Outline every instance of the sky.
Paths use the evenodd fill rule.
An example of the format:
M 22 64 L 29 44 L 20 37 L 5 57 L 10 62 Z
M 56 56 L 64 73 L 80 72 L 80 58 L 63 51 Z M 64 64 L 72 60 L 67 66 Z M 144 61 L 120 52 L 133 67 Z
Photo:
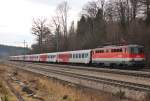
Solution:
M 65 0 L 0 0 L 0 44 L 10 45 L 15 46 L 23 46 L 23 41 L 25 40 L 30 48 L 31 44 L 35 43 L 35 36 L 31 34 L 31 30 L 33 18 L 35 19 L 38 18 L 45 18 L 49 19 L 53 16 L 54 16 L 57 5 L 64 1 Z M 69 17 L 68 21 L 69 23 L 74 20 L 76 20 L 79 18 L 79 14 L 82 9 L 82 7 L 89 1 L 93 1 L 91 0 L 68 0 L 68 2 L 70 6 Z

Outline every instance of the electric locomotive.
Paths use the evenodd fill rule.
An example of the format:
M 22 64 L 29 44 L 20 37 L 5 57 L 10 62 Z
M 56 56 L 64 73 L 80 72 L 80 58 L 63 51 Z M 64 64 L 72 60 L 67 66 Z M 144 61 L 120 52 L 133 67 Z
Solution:
M 136 67 L 140 67 L 142 68 L 145 64 L 144 47 L 140 45 L 122 45 L 120 46 L 105 46 L 101 48 L 97 48 L 92 50 L 92 63 L 95 63 L 101 65 L 109 66 L 113 67 L 120 66 L 128 67 L 132 68 L 131 67 L 135 68 Z

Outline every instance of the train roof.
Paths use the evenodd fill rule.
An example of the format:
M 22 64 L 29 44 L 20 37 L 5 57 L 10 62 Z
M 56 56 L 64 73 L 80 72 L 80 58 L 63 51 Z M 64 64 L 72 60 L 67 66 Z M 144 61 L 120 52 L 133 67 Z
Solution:
M 112 45 L 104 46 L 96 48 L 94 49 L 105 48 L 110 48 L 123 47 L 144 47 L 144 46 L 136 44 L 130 44 L 128 45 Z
M 59 52 L 57 53 L 62 53 L 73 52 L 71 53 L 78 52 L 90 52 L 91 50 L 92 49 L 89 49 L 85 50 L 81 50 L 69 51 Z

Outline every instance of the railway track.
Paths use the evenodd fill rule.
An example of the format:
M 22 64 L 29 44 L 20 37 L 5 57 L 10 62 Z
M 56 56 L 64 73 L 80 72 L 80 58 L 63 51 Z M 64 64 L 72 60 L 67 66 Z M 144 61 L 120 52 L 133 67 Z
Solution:
M 125 81 L 135 83 L 141 84 L 150 85 L 150 79 L 148 78 L 149 74 L 149 72 L 143 72 L 142 73 L 138 71 L 134 71 L 135 72 L 139 72 L 135 74 L 133 73 L 131 73 L 133 71 L 130 71 L 129 70 L 130 73 L 128 73 L 128 71 L 127 71 L 119 70 L 113 70 L 113 72 L 111 72 L 112 70 L 100 68 L 93 68 L 89 70 L 89 68 L 82 67 L 72 66 L 71 67 L 67 65 L 68 66 L 62 65 L 54 65 L 39 63 L 41 64 L 37 63 L 39 64 L 26 63 L 32 67 L 33 66 L 37 68 L 38 67 L 47 69 L 60 70 L 71 72 L 78 74 L 82 74 L 96 77 L 101 77 L 109 79 L 112 79 L 120 81 Z M 26 64 L 19 63 L 19 65 L 25 66 L 24 65 Z M 99 70 L 101 71 L 97 71 L 97 69 Z M 145 74 L 143 73 L 147 73 Z M 144 76 L 146 75 L 146 77 Z M 122 73 L 123 72 L 125 73 Z
M 101 83 L 103 83 L 116 86 L 122 87 L 126 87 L 134 90 L 143 91 L 150 92 L 150 86 L 148 85 L 139 84 L 128 82 L 115 80 L 109 79 L 98 77 L 91 76 L 82 74 L 75 73 L 62 70 L 58 70 L 50 69 L 35 67 L 27 67 L 35 70 L 43 71 L 49 73 L 51 73 L 49 72 L 62 75 L 69 76 L 75 78 L 83 79 L 86 80 L 91 81 L 95 81 Z
M 80 66 L 66 65 L 54 64 L 42 63 L 38 63 L 26 62 L 29 64 L 35 64 L 36 66 L 36 64 L 44 66 L 51 66 L 63 68 L 68 68 L 74 70 L 80 70 L 78 69 L 83 70 L 97 72 L 110 73 L 123 75 L 132 76 L 146 78 L 150 78 L 150 70 L 149 69 L 141 70 L 128 70 L 114 69 L 102 68 L 87 66 L 89 67 L 85 66 L 87 67 L 83 66 L 82 67 Z M 24 63 L 20 63 L 20 65 L 24 65 Z
M 61 65 L 49 64 L 45 64 L 37 63 L 39 64 L 25 63 L 12 63 L 12 65 L 14 65 L 18 68 L 26 70 L 37 73 L 51 77 L 53 77 L 69 82 L 80 85 L 90 88 L 102 90 L 106 90 L 105 88 L 107 84 L 107 86 L 111 86 L 114 88 L 112 89 L 117 88 L 120 90 L 120 89 L 126 92 L 127 91 L 137 93 L 142 92 L 141 94 L 150 92 L 150 85 L 150 81 L 146 81 L 149 82 L 149 83 L 143 83 L 131 82 L 124 79 L 123 80 L 119 80 L 110 78 L 106 78 L 102 76 L 96 76 L 92 74 L 88 73 L 83 73 L 78 71 L 86 71 L 95 72 L 95 71 L 100 73 L 102 72 L 115 74 L 127 76 L 134 76 L 131 78 L 135 79 L 137 79 L 133 77 L 137 77 L 149 79 L 150 74 L 148 72 L 132 71 L 115 70 L 111 70 L 107 71 L 107 69 L 97 68 L 87 67 L 89 68 L 75 66 Z M 130 92 L 127 96 L 131 96 Z M 132 73 L 136 73 L 137 74 L 132 74 Z
M 43 63 L 34 63 L 37 64 L 47 66 L 56 66 L 62 68 L 63 66 L 63 68 L 78 69 L 83 70 L 94 71 L 98 72 L 111 73 L 125 75 L 127 75 L 139 77 L 150 78 L 150 69 L 135 70 L 128 70 L 114 69 L 102 68 L 87 66 L 89 67 L 85 66 L 87 67 L 83 66 L 82 67 L 80 66 L 65 65 L 53 64 Z
M 75 84 L 90 88 L 99 90 L 103 90 L 107 92 L 110 92 L 115 93 L 121 90 L 121 91 L 125 92 L 127 97 L 135 99 L 135 95 L 134 95 L 131 94 L 132 91 L 134 94 L 136 94 L 136 99 L 142 98 L 140 97 L 142 96 L 146 96 L 144 95 L 150 92 L 150 85 L 149 72 L 139 71 L 122 70 L 114 69 L 97 68 L 89 67 L 85 68 L 83 65 L 83 67 L 67 65 L 50 64 L 40 63 L 28 63 L 19 62 L 21 63 L 15 62 L 6 62 L 5 64 L 11 63 L 8 65 L 11 66 L 12 66 L 29 71 L 40 74 L 50 77 L 59 79 L 65 81 Z M 128 75 L 130 79 L 131 77 L 131 80 L 138 81 L 142 80 L 141 81 L 143 82 L 137 82 L 127 81 L 127 79 L 123 78 L 122 79 L 106 78 L 100 75 L 103 73 L 105 73 L 110 75 L 110 77 L 113 77 L 113 75 L 117 75 L 127 77 Z M 99 76 L 95 76 L 94 73 L 95 72 L 99 73 Z M 81 73 L 84 71 L 87 71 L 83 73 Z M 137 74 L 132 74 L 132 73 L 136 73 Z M 81 72 L 78 71 L 83 71 Z M 90 72 L 92 73 L 87 73 Z M 146 78 L 146 83 L 145 81 Z M 124 73 L 121 73 L 122 72 Z M 110 87 L 107 87 L 108 86 Z

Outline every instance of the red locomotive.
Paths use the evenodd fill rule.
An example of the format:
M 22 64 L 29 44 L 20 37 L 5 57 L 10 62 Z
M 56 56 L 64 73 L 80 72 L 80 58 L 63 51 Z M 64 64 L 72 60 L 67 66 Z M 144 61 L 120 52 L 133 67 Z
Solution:
M 114 67 L 117 66 L 130 66 L 143 67 L 144 65 L 145 58 L 144 54 L 144 50 L 143 48 L 145 47 L 138 45 L 126 45 L 124 46 L 106 46 L 102 48 L 93 49 L 92 52 L 92 63 L 96 63 L 102 65 Z

